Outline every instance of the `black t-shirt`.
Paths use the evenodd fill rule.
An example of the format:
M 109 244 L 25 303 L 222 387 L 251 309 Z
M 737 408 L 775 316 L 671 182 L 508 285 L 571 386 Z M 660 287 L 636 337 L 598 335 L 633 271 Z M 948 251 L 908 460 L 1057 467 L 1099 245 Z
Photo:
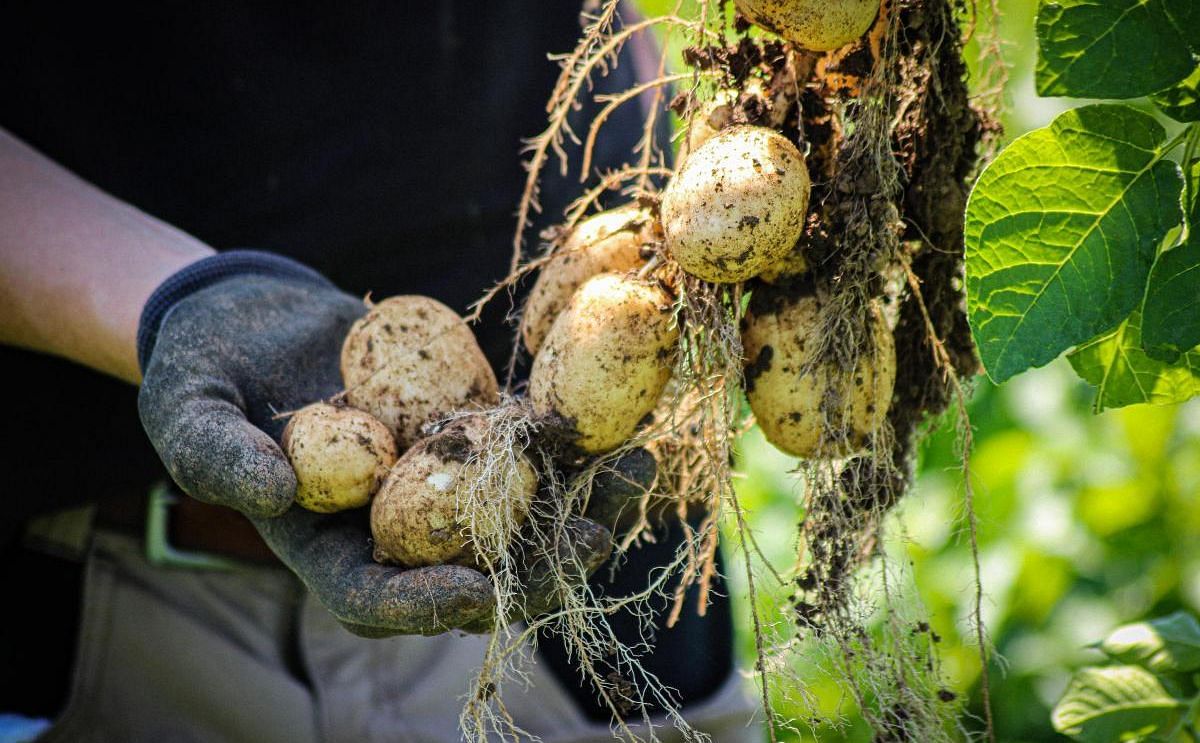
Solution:
M 82 178 L 219 249 L 242 247 L 275 251 L 304 261 L 353 294 L 425 293 L 461 311 L 508 270 L 513 216 L 525 178 L 519 155 L 521 141 L 546 127 L 544 104 L 559 71 L 546 54 L 571 50 L 581 27 L 574 1 L 297 2 L 283 6 L 165 0 L 143 4 L 83 4 L 67 9 L 36 0 L 8 4 L 0 28 L 0 125 Z M 135 388 L 62 360 L 3 347 L 0 353 L 15 410 L 5 417 L 3 545 L 28 515 L 117 493 L 141 492 L 166 475 L 138 423 Z M 661 638 L 649 666 L 690 699 L 705 695 L 721 681 L 730 665 L 729 613 L 719 596 L 707 622 L 689 618 Z M 601 169 L 623 163 L 640 134 L 641 115 L 632 102 L 610 118 L 595 165 Z M 502 366 L 510 350 L 512 328 L 502 322 L 509 305 L 502 299 L 475 330 L 493 365 Z M 577 169 L 562 179 L 552 167 L 542 190 L 543 224 L 553 221 L 580 191 Z M 650 551 L 624 569 L 609 590 L 624 591 L 643 583 L 650 566 L 668 558 Z M 625 89 L 633 82 L 633 60 L 627 52 L 601 88 Z M 572 675 L 564 648 L 547 638 L 542 656 L 567 679 Z M 605 714 L 585 692 L 577 692 L 585 709 L 602 720 Z M 619 619 L 632 641 L 638 629 L 632 617 Z

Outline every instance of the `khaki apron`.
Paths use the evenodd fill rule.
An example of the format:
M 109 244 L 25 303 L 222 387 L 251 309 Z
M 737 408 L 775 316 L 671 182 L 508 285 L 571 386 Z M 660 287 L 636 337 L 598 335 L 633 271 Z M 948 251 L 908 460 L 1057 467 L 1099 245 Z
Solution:
M 114 532 L 96 531 L 87 561 L 83 614 L 71 697 L 62 715 L 39 741 L 98 741 L 238 741 L 272 743 L 402 741 L 439 742 L 461 740 L 457 722 L 462 701 L 485 649 L 486 638 L 458 633 L 370 640 L 348 634 L 304 589 L 294 576 L 280 567 L 245 566 L 230 572 L 159 568 L 148 563 L 138 540 Z M 548 669 L 534 662 L 528 687 L 512 682 L 504 690 L 506 706 L 519 726 L 547 742 L 612 741 L 610 728 L 587 720 Z M 684 712 L 690 723 L 719 741 L 763 741 L 760 715 L 736 672 L 714 696 Z M 660 741 L 677 740 L 676 732 L 665 722 L 654 730 Z

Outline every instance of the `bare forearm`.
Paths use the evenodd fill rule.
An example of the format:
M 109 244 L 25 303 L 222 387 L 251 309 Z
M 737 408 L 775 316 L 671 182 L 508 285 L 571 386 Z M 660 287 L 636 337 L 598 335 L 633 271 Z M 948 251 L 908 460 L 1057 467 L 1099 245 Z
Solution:
M 155 287 L 173 272 L 213 251 L 194 238 L 100 191 L 62 168 L 0 129 L 0 342 L 56 354 L 134 383 L 140 379 L 136 358 L 136 330 L 141 308 Z

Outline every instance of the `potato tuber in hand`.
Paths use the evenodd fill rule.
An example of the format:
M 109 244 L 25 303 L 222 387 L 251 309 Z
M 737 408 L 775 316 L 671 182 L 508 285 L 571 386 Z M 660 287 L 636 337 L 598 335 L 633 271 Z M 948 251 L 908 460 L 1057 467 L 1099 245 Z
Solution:
M 475 547 L 466 537 L 467 525 L 459 521 L 466 489 L 481 478 L 483 448 L 487 446 L 487 417 L 477 414 L 454 419 L 438 432 L 417 442 L 394 466 L 372 504 L 371 526 L 375 542 L 375 556 L 380 562 L 417 566 L 453 563 L 475 566 L 477 559 Z M 487 499 L 496 510 L 493 518 L 518 526 L 525 521 L 538 484 L 537 472 L 521 452 L 513 452 L 510 467 L 499 480 L 499 489 L 488 489 Z
M 143 357 L 144 381 L 139 396 L 139 412 L 150 439 L 174 479 L 187 494 L 207 502 L 232 507 L 248 516 L 270 548 L 349 630 L 361 635 L 434 634 L 457 628 L 485 630 L 495 609 L 491 580 L 471 567 L 444 565 L 413 569 L 381 565 L 372 559 L 367 508 L 320 515 L 292 505 L 297 493 L 297 476 L 278 443 L 286 421 L 276 414 L 332 397 L 341 389 L 339 365 L 342 343 L 351 326 L 367 308 L 301 265 L 288 263 L 294 273 L 237 273 L 186 292 L 156 291 L 161 320 Z M 605 528 L 594 525 L 570 546 L 590 572 L 604 561 L 612 537 Z M 249 254 L 277 264 L 283 260 L 266 254 Z
M 396 444 L 388 428 L 368 413 L 341 405 L 320 402 L 311 404 L 292 415 L 283 431 L 281 442 L 296 474 L 298 482 L 296 501 L 300 506 L 316 512 L 329 513 L 365 506 L 379 488 L 397 458 Z
M 420 438 L 422 426 L 452 412 L 494 405 L 498 402 L 498 387 L 495 375 L 468 325 L 449 307 L 429 297 L 406 295 L 391 297 L 371 307 L 369 312 L 351 328 L 342 347 L 340 362 L 348 403 L 382 421 L 392 432 L 401 451 L 405 450 Z

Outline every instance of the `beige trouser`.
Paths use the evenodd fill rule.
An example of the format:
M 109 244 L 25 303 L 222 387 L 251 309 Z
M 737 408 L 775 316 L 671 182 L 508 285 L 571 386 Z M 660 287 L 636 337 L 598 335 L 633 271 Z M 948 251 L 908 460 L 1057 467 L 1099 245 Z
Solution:
M 41 741 L 229 741 L 306 743 L 310 741 L 453 741 L 462 738 L 456 725 L 463 695 L 482 656 L 485 638 L 460 634 L 365 641 L 348 633 L 282 568 L 248 566 L 233 573 L 159 568 L 148 564 L 136 539 L 98 530 L 87 564 L 81 635 L 70 701 L 62 716 Z M 614 738 L 608 727 L 587 721 L 547 669 L 534 663 L 530 688 L 510 683 L 504 690 L 506 704 L 520 727 L 547 741 L 600 741 Z M 719 741 L 761 741 L 763 734 L 742 681 L 735 673 L 717 694 L 685 712 L 691 724 Z M 669 724 L 654 731 L 664 741 L 675 739 Z

